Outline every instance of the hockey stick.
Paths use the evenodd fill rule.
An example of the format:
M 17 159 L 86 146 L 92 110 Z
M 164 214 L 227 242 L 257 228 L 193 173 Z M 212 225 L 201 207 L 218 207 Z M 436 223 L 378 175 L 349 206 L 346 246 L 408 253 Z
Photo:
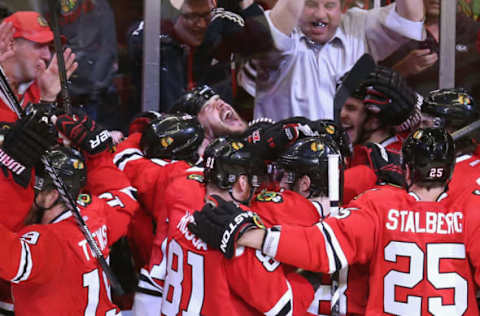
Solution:
M 330 204 L 330 214 L 334 215 L 338 214 L 340 203 L 340 182 L 340 154 L 328 154 L 328 192 Z M 339 301 L 340 297 L 339 282 L 339 274 L 337 270 L 331 277 L 331 287 L 332 285 L 331 294 L 331 316 L 340 316 L 340 306 Z
M 101 267 L 110 281 L 113 290 L 119 295 L 123 295 L 125 294 L 119 282 L 111 270 L 87 225 L 86 224 L 78 208 L 74 198 L 71 195 L 62 179 L 58 175 L 48 159 L 44 156 L 42 156 L 42 161 L 48 174 L 51 178 L 56 188 L 65 204 L 72 212 L 76 220 L 78 225 L 91 249 L 94 256 L 98 261 Z
M 477 120 L 466 126 L 452 133 L 451 135 L 454 141 L 458 141 L 457 140 L 466 136 L 470 134 L 476 130 L 480 128 L 480 120 Z
M 18 118 L 22 118 L 25 114 L 23 109 L 20 104 L 15 94 L 11 88 L 8 82 L 7 77 L 2 67 L 0 65 L 0 91 L 5 97 L 7 102 L 6 102 L 8 107 L 17 114 Z
M 372 57 L 368 54 L 363 54 L 357 61 L 351 69 L 346 77 L 338 88 L 335 94 L 334 99 L 334 120 L 340 127 L 340 113 L 343 106 L 346 101 L 350 96 L 359 86 L 361 82 L 367 79 L 370 73 L 374 71 L 375 67 L 375 62 Z
M 61 94 L 64 106 L 64 109 L 67 114 L 71 114 L 71 101 L 70 96 L 68 90 L 68 84 L 65 64 L 63 54 L 63 49 L 60 35 L 58 19 L 58 0 L 48 0 L 49 9 L 52 21 L 52 25 L 54 36 L 54 46 L 55 48 L 58 66 L 59 76 L 61 87 Z

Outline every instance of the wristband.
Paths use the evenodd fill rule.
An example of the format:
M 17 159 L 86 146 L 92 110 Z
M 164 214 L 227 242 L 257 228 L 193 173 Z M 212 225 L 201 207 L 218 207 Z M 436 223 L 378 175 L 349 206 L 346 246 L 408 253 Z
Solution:
M 281 226 L 275 226 L 270 228 L 266 229 L 264 237 L 262 243 L 262 248 L 261 250 L 264 255 L 274 258 L 276 256 L 280 239 Z

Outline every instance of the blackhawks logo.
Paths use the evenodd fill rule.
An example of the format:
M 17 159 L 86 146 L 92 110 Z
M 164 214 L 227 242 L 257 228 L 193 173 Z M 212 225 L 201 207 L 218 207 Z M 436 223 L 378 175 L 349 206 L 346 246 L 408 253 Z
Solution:
M 324 144 L 323 144 L 319 142 L 312 142 L 311 145 L 311 149 L 313 152 L 322 151 L 324 150 Z
M 166 148 L 174 142 L 174 139 L 172 137 L 168 136 L 169 137 L 163 137 L 160 141 L 161 144 L 163 148 Z
M 261 193 L 257 195 L 256 200 L 262 202 L 268 202 L 281 203 L 283 202 L 283 198 L 281 194 L 282 193 L 277 192 L 267 191 L 262 191 Z
M 423 131 L 421 130 L 417 130 L 413 135 L 412 137 L 417 140 L 421 138 L 423 134 Z
M 46 27 L 48 26 L 48 22 L 46 20 L 43 16 L 38 16 L 37 20 L 39 25 L 42 27 Z
M 92 201 L 92 199 L 90 195 L 88 194 L 80 194 L 77 199 L 77 203 L 83 207 L 85 207 L 91 203 Z
M 203 183 L 204 181 L 204 176 L 199 174 L 189 174 L 187 177 L 187 179 L 196 181 L 200 183 Z
M 458 103 L 465 105 L 470 105 L 472 103 L 470 98 L 466 95 L 464 94 L 460 94 L 457 101 L 458 101 Z
M 61 14 L 64 15 L 68 15 L 77 9 L 78 5 L 78 0 L 61 0 Z
M 335 126 L 331 125 L 327 125 L 325 129 L 325 130 L 329 135 L 333 135 L 335 132 Z

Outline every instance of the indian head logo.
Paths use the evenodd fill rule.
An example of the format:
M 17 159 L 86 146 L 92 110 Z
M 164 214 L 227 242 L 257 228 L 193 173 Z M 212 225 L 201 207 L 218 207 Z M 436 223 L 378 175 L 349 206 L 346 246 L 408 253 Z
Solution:
M 470 105 L 472 102 L 470 98 L 466 95 L 464 94 L 460 94 L 457 101 L 458 101 L 458 103 L 465 105 Z
M 42 16 L 38 16 L 37 20 L 38 24 L 42 27 L 48 27 L 48 23 L 44 17 Z
M 61 0 L 61 14 L 64 15 L 68 15 L 70 14 L 77 9 L 78 5 L 78 0 Z

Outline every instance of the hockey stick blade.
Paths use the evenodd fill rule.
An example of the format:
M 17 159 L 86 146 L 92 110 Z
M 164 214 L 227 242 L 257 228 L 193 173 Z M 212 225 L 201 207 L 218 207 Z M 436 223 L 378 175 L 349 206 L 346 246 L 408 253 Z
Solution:
M 366 80 L 371 72 L 373 72 L 375 68 L 375 62 L 372 57 L 368 54 L 363 54 L 357 61 L 351 69 L 346 77 L 342 82 L 335 94 L 334 99 L 334 120 L 340 127 L 340 113 L 343 106 L 346 101 L 354 91 L 358 88 L 362 81 Z
M 451 135 L 454 141 L 455 141 L 468 135 L 480 128 L 480 120 L 477 120 L 466 126 L 452 133 Z
M 111 270 L 93 236 L 80 213 L 75 200 L 71 195 L 62 179 L 60 178 L 50 162 L 45 156 L 42 156 L 42 161 L 48 174 L 51 178 L 56 188 L 65 204 L 72 212 L 76 220 L 78 225 L 84 236 L 93 254 L 98 261 L 101 267 L 110 281 L 113 290 L 120 296 L 125 294 L 119 282 Z

